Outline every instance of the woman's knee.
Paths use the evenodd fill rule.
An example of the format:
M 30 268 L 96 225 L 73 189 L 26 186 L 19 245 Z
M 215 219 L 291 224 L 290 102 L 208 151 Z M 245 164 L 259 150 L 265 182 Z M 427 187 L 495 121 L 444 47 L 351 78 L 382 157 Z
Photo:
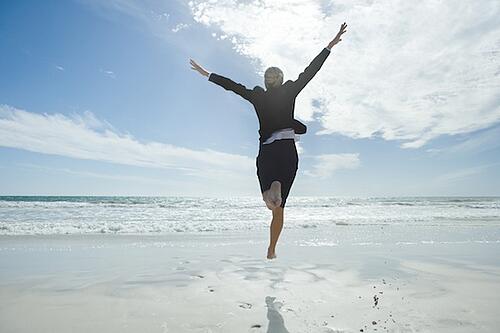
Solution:
M 283 216 L 284 208 L 280 206 L 275 207 L 272 211 L 273 215 L 273 217 L 281 217 Z

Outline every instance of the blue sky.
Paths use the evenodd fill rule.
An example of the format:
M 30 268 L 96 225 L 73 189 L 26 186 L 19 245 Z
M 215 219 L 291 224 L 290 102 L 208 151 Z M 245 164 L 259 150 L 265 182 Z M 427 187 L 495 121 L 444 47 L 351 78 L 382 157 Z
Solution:
M 295 115 L 309 127 L 298 143 L 300 166 L 290 195 L 380 196 L 417 195 L 500 195 L 500 22 L 500 5 L 495 1 L 453 1 L 412 3 L 388 1 L 374 3 L 333 1 L 168 1 L 20 1 L 0 3 L 0 195 L 157 195 L 260 196 L 254 160 L 258 152 L 258 121 L 252 104 L 212 83 L 189 67 L 190 57 L 207 69 L 249 86 L 263 85 L 263 71 L 270 66 L 279 66 L 292 81 L 336 34 L 342 22 L 347 22 L 348 29 L 319 72 L 297 99 Z

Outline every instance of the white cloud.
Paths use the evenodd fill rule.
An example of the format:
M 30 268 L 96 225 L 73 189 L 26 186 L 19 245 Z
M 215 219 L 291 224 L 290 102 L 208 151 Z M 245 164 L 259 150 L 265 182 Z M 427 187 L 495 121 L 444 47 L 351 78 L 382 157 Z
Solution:
M 241 1 L 229 0 L 212 1 L 194 0 L 187 3 L 195 20 L 211 28 L 216 28 L 234 44 L 234 50 L 257 64 L 257 70 L 261 75 L 268 66 L 279 66 L 285 73 L 285 79 L 295 79 L 316 54 L 335 36 L 341 23 L 346 21 L 348 26 L 342 42 L 334 48 L 320 71 L 298 97 L 295 116 L 306 121 L 319 119 L 323 127 L 317 134 L 339 133 L 354 138 L 382 137 L 387 140 L 401 140 L 403 148 L 418 148 L 440 135 L 465 133 L 488 127 L 500 121 L 500 22 L 500 5 L 497 0 L 431 1 L 331 1 L 282 0 Z M 322 101 L 318 107 L 312 107 L 313 98 Z
M 64 156 L 74 158 L 101 161 L 134 166 L 180 170 L 184 175 L 231 181 L 235 180 L 248 181 L 254 177 L 254 159 L 244 156 L 220 152 L 210 149 L 194 150 L 158 142 L 140 142 L 131 135 L 118 133 L 109 123 L 99 120 L 90 112 L 70 117 L 60 114 L 40 114 L 29 112 L 4 105 L 0 105 L 0 146 L 22 149 L 34 152 Z
M 345 153 L 341 154 L 327 154 L 319 155 L 314 157 L 316 161 L 311 170 L 304 171 L 304 174 L 312 177 L 327 178 L 331 176 L 334 172 L 340 169 L 354 169 L 358 167 L 360 163 L 359 157 L 359 153 Z
M 170 30 L 175 33 L 183 29 L 186 29 L 189 25 L 184 23 L 180 23 L 175 26 L 175 27 Z
M 59 65 L 55 65 L 55 68 L 60 71 L 64 71 L 65 69 L 65 68 Z

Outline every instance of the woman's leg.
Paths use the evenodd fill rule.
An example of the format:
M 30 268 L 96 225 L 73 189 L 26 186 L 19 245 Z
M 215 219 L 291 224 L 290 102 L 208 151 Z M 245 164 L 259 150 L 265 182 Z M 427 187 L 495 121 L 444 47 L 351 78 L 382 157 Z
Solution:
M 268 252 L 267 257 L 268 259 L 272 259 L 276 257 L 275 254 L 275 248 L 280 234 L 283 226 L 284 216 L 284 208 L 278 206 L 272 210 L 273 216 L 270 228 L 270 244 L 268 248 Z

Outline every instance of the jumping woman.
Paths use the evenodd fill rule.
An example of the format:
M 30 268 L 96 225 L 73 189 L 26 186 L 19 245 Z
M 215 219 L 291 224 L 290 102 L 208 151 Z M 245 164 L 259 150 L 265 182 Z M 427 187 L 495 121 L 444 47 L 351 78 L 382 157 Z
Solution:
M 300 92 L 315 75 L 329 55 L 332 47 L 341 41 L 341 37 L 347 26 L 344 22 L 336 36 L 312 61 L 298 77 L 295 81 L 289 80 L 283 83 L 283 72 L 277 67 L 270 67 L 266 69 L 264 76 L 266 90 L 259 86 L 249 89 L 243 85 L 221 75 L 208 72 L 190 58 L 191 67 L 212 82 L 239 95 L 251 103 L 255 108 L 259 122 L 259 151 L 256 160 L 257 174 L 263 199 L 273 216 L 270 228 L 270 243 L 267 254 L 268 259 L 276 258 L 275 249 L 277 241 L 283 227 L 284 207 L 298 168 L 298 156 L 295 143 L 298 134 L 306 134 L 307 127 L 294 118 L 294 111 L 295 99 Z

